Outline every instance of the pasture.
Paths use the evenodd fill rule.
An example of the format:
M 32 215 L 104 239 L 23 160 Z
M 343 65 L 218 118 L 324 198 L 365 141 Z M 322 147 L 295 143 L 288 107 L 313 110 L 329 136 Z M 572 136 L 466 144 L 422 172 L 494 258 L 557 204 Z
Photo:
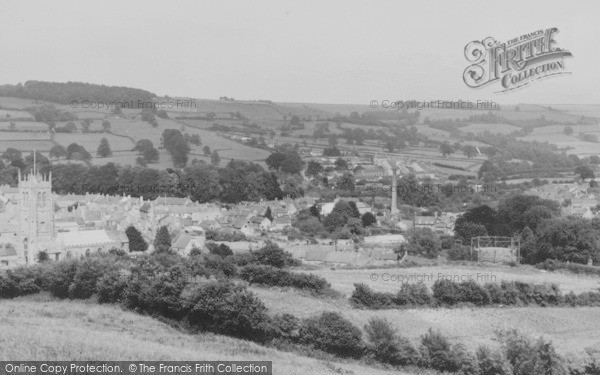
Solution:
M 333 375 L 343 373 L 362 375 L 409 374 L 404 372 L 388 371 L 348 360 L 335 361 L 314 359 L 261 346 L 251 342 L 212 334 L 188 334 L 150 317 L 136 314 L 112 305 L 99 305 L 93 301 L 59 301 L 43 294 L 5 301 L 0 304 L 0 360 L 22 361 L 27 360 L 39 360 L 90 361 L 94 360 L 129 361 L 209 361 L 273 361 L 273 374 L 303 375 L 308 373 Z
M 399 332 L 414 342 L 429 328 L 438 329 L 454 340 L 464 343 L 469 349 L 474 350 L 480 345 L 492 345 L 495 330 L 516 328 L 535 337 L 542 336 L 553 340 L 559 352 L 573 358 L 579 358 L 587 347 L 600 347 L 597 339 L 600 335 L 600 328 L 593 322 L 600 321 L 600 309 L 591 307 L 578 308 L 508 307 L 477 308 L 465 307 L 460 308 L 377 310 L 364 310 L 354 308 L 348 299 L 354 289 L 354 283 L 364 283 L 370 286 L 374 291 L 393 292 L 400 290 L 401 282 L 381 280 L 384 274 L 408 277 L 412 275 L 414 283 L 417 276 L 429 275 L 433 274 L 433 280 L 421 279 L 430 286 L 440 273 L 447 277 L 459 277 L 463 275 L 488 275 L 494 275 L 496 283 L 502 280 L 517 280 L 534 283 L 552 282 L 558 284 L 563 294 L 572 291 L 578 293 L 597 289 L 599 278 L 589 276 L 544 272 L 528 266 L 504 267 L 448 266 L 429 267 L 349 270 L 340 269 L 334 270 L 327 269 L 304 271 L 324 277 L 332 284 L 332 288 L 342 293 L 345 297 L 317 299 L 300 291 L 251 287 L 270 309 L 281 313 L 286 312 L 305 317 L 323 311 L 339 311 L 357 325 L 362 327 L 371 317 L 386 317 L 398 328 Z M 371 274 L 378 274 L 378 281 L 373 281 Z

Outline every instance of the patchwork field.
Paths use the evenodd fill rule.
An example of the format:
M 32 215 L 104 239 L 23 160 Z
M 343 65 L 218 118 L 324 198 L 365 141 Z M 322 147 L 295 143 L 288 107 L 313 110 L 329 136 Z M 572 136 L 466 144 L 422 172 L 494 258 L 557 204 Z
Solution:
M 125 311 L 113 305 L 98 305 L 91 301 L 78 302 L 53 300 L 45 295 L 38 295 L 20 299 L 4 301 L 0 304 L 0 360 L 78 360 L 83 361 L 100 360 L 123 361 L 131 360 L 162 361 L 214 361 L 231 360 L 235 361 L 254 360 L 273 361 L 273 373 L 278 374 L 366 374 L 385 375 L 393 372 L 364 366 L 352 361 L 333 362 L 302 357 L 297 355 L 260 346 L 254 343 L 211 334 L 190 335 L 179 331 L 152 318 Z
M 574 154 L 579 156 L 583 156 L 600 153 L 600 143 L 584 142 L 576 136 L 581 132 L 600 136 L 600 128 L 595 125 L 572 125 L 573 131 L 574 131 L 572 135 L 568 135 L 564 134 L 564 125 L 554 125 L 552 126 L 548 126 L 535 128 L 533 132 L 525 137 L 518 138 L 527 141 L 547 142 L 556 145 L 561 148 L 569 147 L 573 149 L 567 151 L 567 154 Z
M 471 132 L 475 134 L 480 133 L 487 131 L 492 133 L 496 133 L 507 134 L 515 131 L 520 130 L 520 128 L 512 125 L 506 124 L 497 124 L 477 123 L 473 123 L 460 129 L 463 133 Z
M 106 138 L 108 141 L 112 151 L 130 151 L 135 145 L 129 138 L 117 136 L 112 134 L 104 133 L 90 133 L 86 134 L 80 133 L 73 134 L 61 133 L 57 133 L 54 138 L 55 142 L 66 147 L 72 143 L 76 143 L 82 146 L 94 156 L 102 138 Z

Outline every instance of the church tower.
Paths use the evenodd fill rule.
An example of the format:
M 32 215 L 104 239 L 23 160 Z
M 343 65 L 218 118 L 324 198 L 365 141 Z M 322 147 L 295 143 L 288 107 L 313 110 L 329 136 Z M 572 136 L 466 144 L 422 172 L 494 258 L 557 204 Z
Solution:
M 34 264 L 37 252 L 47 250 L 52 245 L 54 234 L 54 207 L 51 189 L 51 172 L 46 176 L 36 171 L 35 162 L 34 163 L 33 171 L 22 177 L 19 171 L 18 180 L 19 206 L 19 249 L 21 257 L 26 264 Z

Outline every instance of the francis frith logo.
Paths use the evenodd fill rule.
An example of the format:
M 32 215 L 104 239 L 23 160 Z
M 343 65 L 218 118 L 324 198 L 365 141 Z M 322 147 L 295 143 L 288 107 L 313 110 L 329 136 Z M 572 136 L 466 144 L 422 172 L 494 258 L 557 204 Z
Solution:
M 558 28 L 549 28 L 544 30 L 541 29 L 501 43 L 490 37 L 484 39 L 480 41 L 471 41 L 465 48 L 465 57 L 472 64 L 465 69 L 463 76 L 465 84 L 473 88 L 478 88 L 494 82 L 498 81 L 502 88 L 500 92 L 509 91 L 528 85 L 541 78 L 569 74 L 565 69 L 564 58 L 572 56 L 571 52 L 557 47 L 555 38 Z

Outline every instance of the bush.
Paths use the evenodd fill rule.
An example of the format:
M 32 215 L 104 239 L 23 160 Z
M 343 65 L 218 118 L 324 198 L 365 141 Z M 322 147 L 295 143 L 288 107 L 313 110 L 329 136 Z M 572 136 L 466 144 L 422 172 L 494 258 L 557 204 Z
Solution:
M 372 318 L 365 326 L 365 332 L 367 333 L 368 349 L 373 354 L 375 358 L 381 362 L 403 366 L 417 364 L 419 357 L 419 353 L 410 343 L 406 338 L 399 336 L 396 329 L 392 326 L 390 322 L 385 319 L 379 318 Z
M 233 252 L 230 247 L 222 243 L 222 244 L 217 245 L 216 243 L 212 242 L 207 242 L 206 246 L 211 254 L 216 255 L 223 257 L 225 257 L 233 255 Z
M 204 256 L 203 261 L 204 266 L 209 273 L 217 277 L 227 277 L 225 278 L 234 277 L 238 271 L 236 265 L 232 262 L 230 258 L 225 259 L 218 255 L 209 254 Z
M 272 323 L 276 331 L 276 336 L 282 338 L 294 341 L 298 340 L 299 336 L 299 332 L 301 327 L 301 323 L 299 319 L 293 315 L 286 313 L 282 314 L 278 314 L 273 317 Z
M 434 332 L 431 328 L 427 333 L 421 337 L 421 344 L 419 348 L 421 355 L 421 360 L 420 364 L 424 367 L 432 368 L 441 371 L 458 372 L 463 366 L 467 359 L 467 355 L 463 348 L 459 345 L 451 345 L 448 339 L 439 332 Z
M 290 253 L 287 252 L 280 248 L 276 243 L 268 242 L 265 246 L 258 250 L 251 253 L 253 257 L 253 262 L 264 265 L 268 265 L 279 268 L 298 265 L 299 261 L 295 260 Z
M 484 346 L 480 346 L 476 352 L 476 356 L 479 370 L 481 375 L 511 375 L 513 374 L 511 366 L 503 355 L 499 352 L 494 352 L 488 348 Z
M 43 289 L 45 282 L 45 267 L 40 265 L 41 266 L 20 267 L 6 271 L 5 275 L 0 275 L 0 298 L 13 298 L 25 295 L 34 294 L 39 292 Z
M 151 314 L 157 314 L 171 318 L 179 318 L 183 313 L 182 303 L 180 296 L 182 292 L 188 283 L 188 276 L 185 272 L 184 266 L 176 264 L 170 267 L 166 267 L 160 264 L 153 258 L 149 258 L 143 259 L 141 263 L 132 267 L 132 275 L 129 279 L 123 296 L 124 300 L 125 306 L 139 312 L 145 312 Z
M 434 300 L 426 285 L 423 283 L 416 283 L 414 284 L 404 283 L 399 291 L 396 295 L 393 300 L 395 304 L 402 306 L 426 306 L 434 304 Z
M 107 273 L 109 268 L 114 264 L 112 259 L 96 257 L 90 257 L 92 258 L 87 258 L 77 263 L 76 270 L 73 281 L 69 286 L 68 295 L 70 299 L 83 299 L 90 298 L 96 291 L 96 285 L 98 281 L 103 275 Z
M 73 281 L 77 270 L 77 261 L 73 260 L 65 260 L 52 264 L 47 274 L 47 286 L 52 295 L 59 298 L 68 298 L 69 294 L 69 288 Z
M 488 291 L 483 287 L 474 281 L 472 280 L 461 282 L 458 286 L 460 293 L 460 301 L 472 303 L 478 306 L 490 305 L 491 301 L 491 298 Z
M 458 286 L 458 284 L 452 281 L 444 279 L 434 281 L 435 282 L 432 289 L 434 298 L 439 302 L 446 305 L 453 305 L 461 301 L 461 292 Z
M 557 374 L 566 374 L 562 358 L 555 351 L 552 343 L 541 338 L 535 341 L 515 330 L 501 331 L 496 334 L 496 340 L 500 342 L 502 351 L 504 356 L 510 364 L 514 374 L 530 374 L 534 375 Z
M 309 345 L 317 349 L 344 357 L 360 357 L 364 351 L 364 346 L 360 329 L 344 318 L 339 313 L 333 312 L 324 312 L 318 316 L 306 319 L 302 324 L 299 334 L 301 343 Z
M 323 278 L 315 275 L 302 273 L 294 273 L 271 266 L 259 265 L 248 265 L 243 268 L 240 273 L 240 277 L 244 280 L 252 284 L 259 284 L 272 286 L 291 287 L 308 290 L 318 293 L 330 288 L 331 285 Z
M 127 277 L 121 270 L 115 269 L 110 269 L 107 273 L 100 277 L 96 285 L 96 291 L 98 295 L 98 303 L 120 303 L 123 299 L 127 285 Z
M 388 293 L 384 293 L 374 292 L 367 284 L 358 283 L 354 285 L 355 289 L 350 298 L 353 303 L 359 307 L 365 307 L 371 309 L 380 309 L 393 307 L 393 295 Z
M 187 312 L 186 320 L 191 326 L 204 331 L 208 331 L 240 338 L 263 342 L 272 337 L 274 329 L 271 325 L 265 305 L 251 292 L 242 286 L 227 282 L 211 281 L 184 292 L 183 301 L 184 308 Z

